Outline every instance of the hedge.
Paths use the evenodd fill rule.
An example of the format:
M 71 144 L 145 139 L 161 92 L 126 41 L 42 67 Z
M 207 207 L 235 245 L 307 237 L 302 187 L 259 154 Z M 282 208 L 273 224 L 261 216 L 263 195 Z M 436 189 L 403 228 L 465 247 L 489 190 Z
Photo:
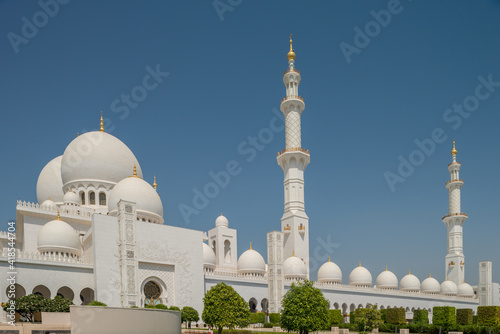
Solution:
M 478 319 L 478 324 L 481 325 L 487 326 L 500 324 L 500 306 L 479 306 L 478 309 L 477 313 Z
M 259 323 L 259 320 L 258 313 L 250 313 L 250 323 L 253 324 Z
M 279 324 L 280 322 L 280 313 L 269 313 L 269 322 L 275 324 Z
M 402 308 L 390 308 L 386 310 L 386 323 L 397 325 L 406 323 L 406 313 L 405 309 L 401 307 Z
M 165 305 L 160 303 L 158 304 L 156 304 L 154 308 L 157 309 L 161 309 L 166 310 L 170 309 Z
M 337 325 L 342 323 L 343 322 L 343 318 L 342 311 L 339 309 L 330 309 L 328 311 L 330 323 L 331 326 Z
M 446 328 L 456 324 L 455 307 L 447 306 L 435 306 L 437 307 L 433 307 L 433 316 L 432 321 L 434 325 L 443 326 Z
M 386 321 L 386 309 L 382 309 L 380 310 L 381 318 L 382 322 L 385 323 Z
M 106 304 L 95 300 L 91 302 L 87 305 L 90 306 L 107 306 Z
M 456 323 L 460 325 L 471 325 L 473 322 L 473 310 L 471 309 L 457 309 L 456 314 Z
M 413 318 L 412 322 L 416 324 L 427 324 L 429 323 L 428 310 L 426 309 L 423 309 L 419 310 L 415 310 L 413 313 Z

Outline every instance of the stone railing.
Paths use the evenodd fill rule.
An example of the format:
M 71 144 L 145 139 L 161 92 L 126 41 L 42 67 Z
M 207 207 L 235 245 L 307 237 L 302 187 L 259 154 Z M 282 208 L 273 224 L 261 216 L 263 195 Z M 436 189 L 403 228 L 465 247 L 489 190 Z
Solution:
M 446 215 L 443 217 L 441 218 L 443 219 L 454 216 L 463 216 L 468 217 L 468 215 L 464 213 L 454 213 Z
M 304 101 L 305 100 L 301 97 L 297 95 L 290 95 L 285 97 L 281 100 L 281 104 L 282 103 L 287 100 L 297 99 L 302 101 L 303 103 Z
M 290 72 L 294 72 L 300 74 L 300 71 L 294 68 L 293 69 L 289 69 L 284 72 L 283 75 L 285 75 Z
M 465 182 L 461 179 L 453 179 L 455 180 L 451 180 L 447 182 L 446 183 L 447 186 L 449 183 L 456 182 L 463 182 L 461 183 Z
M 277 156 L 279 156 L 284 153 L 287 152 L 299 151 L 308 154 L 310 154 L 310 151 L 299 147 L 297 148 L 286 148 L 283 150 L 277 153 Z
M 45 211 L 55 212 L 59 211 L 63 215 L 69 215 L 82 217 L 86 217 L 90 218 L 95 211 L 94 209 L 81 207 L 77 206 L 61 205 L 60 207 L 49 205 L 41 205 L 37 203 L 23 201 L 17 200 L 17 209 L 31 209 Z
M 17 248 L 15 259 L 17 263 L 20 260 L 36 261 L 47 262 L 53 262 L 73 264 L 92 265 L 92 261 L 84 256 L 79 258 L 77 257 L 60 254 L 57 255 L 53 254 L 41 254 L 37 252 L 32 252 L 22 251 Z M 3 259 L 8 257 L 8 249 L 4 248 L 0 255 Z
M 223 278 L 225 279 L 230 278 L 246 280 L 259 281 L 267 282 L 267 274 L 242 274 L 235 271 L 229 272 L 231 271 L 221 271 L 217 269 L 213 270 L 205 269 L 205 277 L 208 278 Z

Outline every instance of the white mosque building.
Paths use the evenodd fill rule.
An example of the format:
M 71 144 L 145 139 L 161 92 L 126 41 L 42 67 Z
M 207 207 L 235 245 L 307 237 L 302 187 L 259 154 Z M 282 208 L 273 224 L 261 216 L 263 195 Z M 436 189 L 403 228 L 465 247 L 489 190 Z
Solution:
M 61 295 L 79 305 L 98 300 L 110 306 L 128 307 L 159 303 L 181 307 L 192 306 L 202 313 L 204 293 L 221 280 L 231 285 L 249 303 L 251 311 L 279 312 L 283 295 L 293 282 L 309 278 L 309 220 L 305 210 L 304 187 L 304 172 L 310 161 L 310 152 L 301 147 L 301 117 L 305 104 L 298 91 L 302 75 L 295 67 L 295 55 L 290 38 L 288 68 L 282 77 L 287 93 L 280 106 L 286 122 L 286 148 L 277 154 L 277 161 L 284 173 L 284 211 L 278 231 L 267 232 L 267 261 L 251 247 L 238 257 L 237 250 L 237 232 L 223 215 L 216 218 L 214 228 L 206 232 L 170 226 L 164 219 L 162 201 L 156 190 L 156 181 L 151 185 L 143 179 L 140 163 L 130 149 L 119 139 L 105 132 L 101 116 L 101 130 L 81 134 L 69 144 L 61 156 L 53 158 L 40 173 L 36 188 L 38 204 L 18 200 L 16 210 L 16 284 L 11 286 L 6 279 L 0 280 L 0 291 L 8 292 L 15 289 L 16 297 L 34 293 L 49 297 Z M 386 269 L 373 280 L 372 274 L 360 264 L 348 276 L 334 263 L 329 260 L 318 271 L 316 285 L 330 302 L 330 307 L 340 309 L 346 314 L 357 307 L 377 303 L 380 308 L 403 307 L 409 311 L 443 305 L 476 309 L 478 305 L 499 304 L 498 285 L 491 282 L 491 262 L 481 262 L 480 285 L 473 287 L 464 281 L 465 264 L 462 243 L 463 234 L 462 227 L 467 217 L 460 209 L 460 193 L 463 182 L 459 177 L 460 163 L 456 161 L 457 152 L 454 144 L 449 169 L 450 179 L 446 185 L 449 192 L 449 214 L 442 218 L 448 230 L 448 251 L 445 262 L 447 280 L 441 283 L 431 277 L 421 280 L 410 273 L 399 280 L 392 272 Z M 1 232 L 0 270 L 2 277 L 9 277 L 9 232 Z

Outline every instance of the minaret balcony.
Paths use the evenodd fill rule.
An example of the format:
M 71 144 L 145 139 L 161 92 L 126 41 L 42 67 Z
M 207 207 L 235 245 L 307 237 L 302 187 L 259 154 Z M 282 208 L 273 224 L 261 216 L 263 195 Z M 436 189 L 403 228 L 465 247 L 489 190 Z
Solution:
M 304 99 L 302 97 L 295 95 L 291 95 L 287 96 L 281 100 L 281 104 L 282 103 L 287 100 L 299 100 L 303 102 L 304 102 Z
M 284 72 L 283 75 L 283 76 L 290 72 L 294 72 L 299 74 L 300 76 L 300 71 L 294 68 L 293 69 L 289 69 Z
M 453 213 L 446 215 L 441 219 L 444 220 L 451 217 L 461 216 L 467 218 L 468 218 L 468 215 L 464 213 Z
M 446 181 L 446 185 L 450 184 L 451 183 L 458 182 L 463 184 L 464 181 L 461 179 L 454 179 L 456 180 L 451 180 L 447 182 Z
M 461 163 L 459 162 L 453 162 L 449 164 L 448 163 L 448 167 L 452 165 L 461 165 Z
M 300 148 L 287 148 L 277 153 L 277 157 L 278 157 L 283 154 L 287 152 L 302 152 L 307 154 L 310 155 L 310 151 L 299 147 Z

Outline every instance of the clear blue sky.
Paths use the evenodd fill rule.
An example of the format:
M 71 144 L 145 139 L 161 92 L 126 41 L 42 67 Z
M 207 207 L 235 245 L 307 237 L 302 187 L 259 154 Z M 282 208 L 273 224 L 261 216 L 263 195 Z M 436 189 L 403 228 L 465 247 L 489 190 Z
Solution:
M 479 88 L 478 76 L 500 83 L 500 47 L 498 42 L 500 1 L 402 1 L 396 8 L 391 1 L 271 2 L 235 1 L 219 15 L 212 1 L 105 1 L 73 1 L 48 8 L 53 17 L 38 14 L 43 8 L 35 1 L 0 1 L 0 84 L 2 113 L 0 218 L 3 228 L 15 215 L 16 200 L 36 201 L 35 185 L 39 173 L 46 163 L 63 152 L 68 143 L 77 135 L 97 128 L 101 109 L 109 131 L 130 147 L 139 160 L 146 180 L 151 181 L 156 173 L 167 224 L 207 231 L 221 211 L 238 231 L 239 254 L 248 248 L 249 241 L 266 258 L 266 232 L 279 229 L 283 206 L 283 174 L 276 162 L 276 153 L 284 148 L 284 132 L 277 132 L 250 163 L 247 154 L 240 154 L 237 147 L 249 148 L 248 138 L 267 128 L 285 93 L 281 75 L 287 68 L 288 35 L 293 32 L 296 66 L 302 73 L 300 93 L 307 103 L 302 118 L 303 147 L 311 150 L 311 162 L 306 171 L 306 209 L 310 219 L 311 256 L 323 263 L 329 255 L 343 269 L 344 283 L 360 259 L 375 278 L 387 265 L 400 279 L 410 270 L 422 280 L 431 272 L 438 280 L 445 280 L 446 229 L 440 218 L 448 213 L 447 179 L 452 137 L 457 139 L 458 159 L 462 164 L 462 210 L 470 215 L 464 226 L 464 250 L 466 258 L 466 280 L 477 284 L 479 260 L 493 260 L 494 281 L 500 282 L 499 221 L 500 196 L 498 191 L 500 84 Z M 243 170 L 186 225 L 178 207 L 182 203 L 192 206 L 193 188 L 202 189 L 211 180 L 208 173 L 222 171 L 229 161 L 236 160 Z M 430 139 L 434 129 L 441 129 L 446 137 L 404 181 L 391 190 L 384 175 L 387 171 L 397 173 L 400 157 L 418 159 L 416 140 Z M 122 94 L 140 93 L 147 67 L 169 73 L 143 100 L 130 107 L 120 101 Z M 376 25 L 373 14 L 391 7 L 391 22 Z M 448 109 L 465 102 L 472 111 L 464 116 Z M 355 39 L 356 27 L 371 34 L 370 41 Z M 358 46 L 348 62 L 340 46 Z M 39 26 L 36 33 L 27 26 L 36 21 Z

